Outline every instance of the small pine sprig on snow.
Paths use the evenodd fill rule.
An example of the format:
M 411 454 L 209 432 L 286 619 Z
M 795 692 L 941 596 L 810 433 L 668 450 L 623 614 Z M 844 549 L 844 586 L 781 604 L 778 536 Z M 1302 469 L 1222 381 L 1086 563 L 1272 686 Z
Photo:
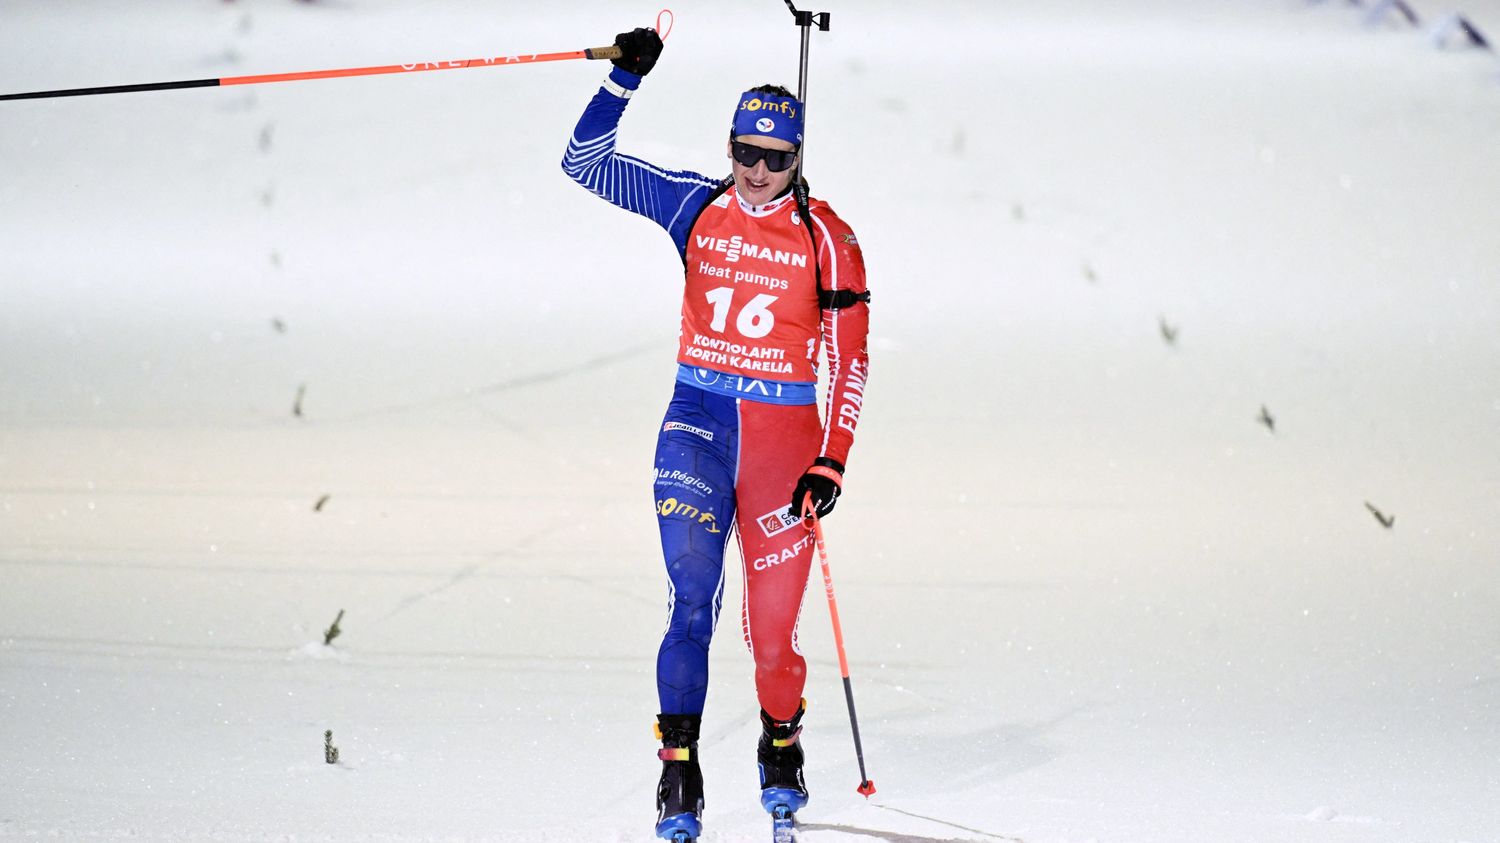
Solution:
M 324 646 L 330 646 L 332 641 L 340 635 L 342 631 L 339 625 L 345 611 L 341 609 L 333 623 L 325 632 Z
M 325 730 L 325 741 L 324 747 L 325 753 L 325 762 L 328 764 L 337 764 L 339 760 L 339 749 L 332 744 L 332 730 Z

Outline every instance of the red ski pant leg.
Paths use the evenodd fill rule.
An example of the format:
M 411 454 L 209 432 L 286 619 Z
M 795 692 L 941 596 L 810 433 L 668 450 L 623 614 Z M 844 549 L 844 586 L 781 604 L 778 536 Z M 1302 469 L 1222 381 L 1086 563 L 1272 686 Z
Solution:
M 789 509 L 793 488 L 819 451 L 823 431 L 815 405 L 787 406 L 740 400 L 740 455 L 736 491 L 738 507 L 736 521 L 745 575 L 743 619 L 745 637 L 754 658 L 757 693 L 761 707 L 777 720 L 790 720 L 798 710 L 806 679 L 806 663 L 797 647 L 796 630 L 807 586 L 814 547 L 812 536 L 799 519 L 794 522 L 780 516 Z

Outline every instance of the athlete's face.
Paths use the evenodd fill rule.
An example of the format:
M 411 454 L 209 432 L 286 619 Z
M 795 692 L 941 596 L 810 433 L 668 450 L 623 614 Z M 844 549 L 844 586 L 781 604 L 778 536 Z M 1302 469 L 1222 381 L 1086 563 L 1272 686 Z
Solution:
M 731 161 L 734 180 L 738 195 L 751 205 L 762 205 L 775 198 L 787 189 L 795 171 L 795 165 L 779 172 L 770 170 L 764 158 L 748 168 L 736 160 L 732 152 L 732 143 L 740 143 L 772 150 L 793 151 L 797 148 L 788 141 L 756 135 L 742 135 L 733 138 L 726 151 Z

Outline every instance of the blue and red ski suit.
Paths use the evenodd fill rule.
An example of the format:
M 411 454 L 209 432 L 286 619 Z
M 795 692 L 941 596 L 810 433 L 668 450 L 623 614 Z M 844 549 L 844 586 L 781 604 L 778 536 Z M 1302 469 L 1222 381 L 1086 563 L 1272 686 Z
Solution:
M 707 690 L 708 650 L 722 604 L 727 541 L 737 535 L 744 579 L 743 631 L 754 658 L 757 693 L 761 707 L 774 718 L 788 721 L 798 712 L 807 666 L 797 647 L 796 630 L 814 553 L 811 534 L 790 509 L 793 488 L 816 457 L 827 457 L 845 465 L 862 405 L 868 369 L 866 302 L 830 310 L 819 307 L 818 274 L 825 289 L 866 292 L 863 261 L 854 233 L 821 200 L 809 202 L 814 238 L 789 193 L 759 208 L 741 201 L 733 187 L 709 203 L 720 181 L 696 172 L 666 170 L 614 151 L 618 123 L 641 78 L 616 67 L 584 111 L 563 157 L 563 170 L 578 183 L 617 206 L 650 218 L 668 232 L 686 267 L 676 386 L 657 441 L 654 483 L 657 518 L 670 586 L 669 620 L 656 664 L 661 713 L 702 714 Z M 823 422 L 817 408 L 818 352 L 827 360 L 828 389 Z

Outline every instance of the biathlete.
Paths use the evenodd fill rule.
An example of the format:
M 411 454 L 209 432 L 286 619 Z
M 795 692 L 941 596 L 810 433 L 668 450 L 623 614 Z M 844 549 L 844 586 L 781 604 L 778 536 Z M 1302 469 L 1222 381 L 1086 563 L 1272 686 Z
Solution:
M 667 231 L 686 266 L 676 384 L 656 446 L 654 484 L 657 518 L 670 587 L 670 616 L 657 659 L 661 775 L 657 792 L 657 835 L 674 841 L 698 837 L 704 803 L 698 744 L 707 688 L 709 647 L 723 599 L 726 543 L 737 536 L 744 578 L 743 632 L 753 655 L 763 731 L 757 747 L 763 805 L 797 810 L 808 802 L 800 737 L 806 664 L 797 647 L 796 631 L 815 546 L 801 515 L 808 499 L 820 518 L 833 511 L 860 413 L 868 371 L 868 295 L 860 246 L 850 228 L 821 200 L 799 200 L 791 188 L 803 133 L 803 105 L 783 87 L 763 86 L 740 95 L 727 145 L 732 175 L 722 180 L 691 171 L 667 170 L 614 151 L 618 124 L 629 101 L 659 57 L 663 43 L 653 30 L 638 29 L 615 38 L 623 53 L 576 126 L 561 166 L 572 179 L 613 204 L 649 218 Z M 818 353 L 826 357 L 829 386 L 822 422 L 817 407 Z

